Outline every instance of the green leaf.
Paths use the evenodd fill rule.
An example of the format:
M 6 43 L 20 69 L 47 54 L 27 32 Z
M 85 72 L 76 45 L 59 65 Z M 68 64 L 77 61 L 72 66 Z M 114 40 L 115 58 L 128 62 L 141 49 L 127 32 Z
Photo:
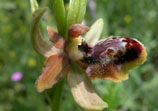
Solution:
M 70 89 L 71 89 L 72 94 L 74 98 L 77 103 L 78 104 L 83 108 L 87 110 L 98 111 L 100 111 L 107 107 L 108 107 L 107 103 L 105 102 L 98 96 L 93 88 L 91 81 L 84 73 L 85 72 L 81 70 L 83 69 L 79 69 L 73 70 L 75 69 L 75 67 L 71 69 L 74 69 L 72 70 L 71 70 L 67 77 Z M 74 67 L 74 64 L 73 65 Z
M 52 0 L 53 4 L 53 7 L 56 21 L 58 32 L 62 37 L 65 37 L 66 29 L 66 15 L 65 11 L 64 4 L 63 0 Z
M 67 19 L 67 27 L 71 26 L 73 24 L 80 24 L 82 21 L 85 15 L 86 9 L 87 0 L 71 0 L 69 7 Z
M 41 55 L 47 58 L 48 57 L 53 54 L 55 53 L 59 53 L 60 51 L 60 50 L 54 47 L 46 41 L 44 40 L 40 32 L 39 27 L 39 23 L 42 16 L 45 12 L 47 9 L 48 8 L 41 8 L 37 10 L 33 13 L 33 18 L 31 24 L 31 30 L 30 32 L 32 44 L 35 51 Z
M 99 39 L 102 32 L 104 23 L 103 19 L 98 19 L 91 27 L 89 31 L 86 33 L 85 38 L 85 39 L 90 46 L 94 46 Z

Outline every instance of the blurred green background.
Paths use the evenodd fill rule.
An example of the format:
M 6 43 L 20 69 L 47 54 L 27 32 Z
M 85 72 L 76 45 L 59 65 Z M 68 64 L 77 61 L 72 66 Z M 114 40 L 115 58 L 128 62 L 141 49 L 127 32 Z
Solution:
M 129 80 L 118 83 L 114 83 L 110 81 L 106 80 L 99 80 L 93 81 L 95 86 L 96 90 L 103 99 L 108 102 L 109 108 L 105 111 L 158 111 L 158 0 L 93 0 L 89 0 L 86 14 L 85 18 L 85 22 L 89 27 L 97 18 L 103 18 L 105 23 L 102 38 L 112 35 L 121 36 L 126 36 L 138 39 L 140 41 L 146 46 L 148 54 L 147 60 L 144 64 L 129 72 L 130 74 Z M 0 111 L 50 111 L 50 109 L 44 93 L 37 93 L 34 87 L 34 82 L 41 72 L 41 66 L 39 65 L 41 61 L 40 57 L 36 54 L 32 47 L 29 34 L 30 30 L 30 22 L 32 17 L 29 2 L 29 0 L 0 0 Z M 49 9 L 43 18 L 43 32 L 46 38 L 47 37 L 46 28 L 47 23 L 55 28 L 55 21 L 53 15 L 52 0 L 38 0 L 40 7 L 49 7 Z M 61 106 L 62 111 L 84 111 L 75 103 L 66 83 L 64 93 Z M 13 82 L 11 79 L 11 75 L 15 72 L 21 72 L 23 76 L 22 80 L 18 82 Z M 65 0 L 65 6 L 68 7 L 68 1 Z

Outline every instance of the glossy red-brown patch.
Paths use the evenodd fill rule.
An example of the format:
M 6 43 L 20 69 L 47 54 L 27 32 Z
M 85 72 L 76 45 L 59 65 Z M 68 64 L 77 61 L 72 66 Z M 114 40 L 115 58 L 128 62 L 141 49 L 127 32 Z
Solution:
M 108 49 L 108 50 L 105 54 L 106 56 L 106 54 L 110 56 L 113 56 L 111 55 L 115 52 L 114 51 L 113 49 Z

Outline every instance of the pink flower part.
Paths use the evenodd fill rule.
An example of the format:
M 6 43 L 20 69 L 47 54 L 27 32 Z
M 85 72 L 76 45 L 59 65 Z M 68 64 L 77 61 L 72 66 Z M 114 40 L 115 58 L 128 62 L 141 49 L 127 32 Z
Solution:
M 16 72 L 11 75 L 11 80 L 15 82 L 20 81 L 21 80 L 23 76 L 21 72 Z

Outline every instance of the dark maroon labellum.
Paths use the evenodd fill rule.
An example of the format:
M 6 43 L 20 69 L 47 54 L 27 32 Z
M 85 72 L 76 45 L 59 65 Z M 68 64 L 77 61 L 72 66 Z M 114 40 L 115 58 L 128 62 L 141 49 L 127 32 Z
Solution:
M 106 39 L 100 40 L 93 48 L 89 48 L 88 45 L 83 45 L 79 46 L 79 49 L 84 52 L 86 56 L 84 57 L 82 61 L 88 63 L 88 64 L 92 64 L 108 62 L 112 62 L 116 64 L 121 64 L 123 63 L 132 61 L 139 58 L 139 56 L 143 49 L 142 45 L 137 41 L 136 40 L 125 37 L 126 38 L 120 37 L 110 37 Z
M 109 38 L 101 40 L 93 47 L 91 49 L 86 43 L 80 44 L 82 45 L 78 47 L 81 52 L 83 52 L 84 57 L 83 58 L 81 61 L 82 64 L 86 64 L 84 68 L 86 68 L 86 74 L 92 79 L 94 79 L 99 78 L 112 80 L 116 82 L 129 79 L 128 78 L 128 70 L 129 70 L 143 63 L 146 59 L 146 51 L 144 46 L 139 42 L 137 40 L 125 37 L 109 37 Z

